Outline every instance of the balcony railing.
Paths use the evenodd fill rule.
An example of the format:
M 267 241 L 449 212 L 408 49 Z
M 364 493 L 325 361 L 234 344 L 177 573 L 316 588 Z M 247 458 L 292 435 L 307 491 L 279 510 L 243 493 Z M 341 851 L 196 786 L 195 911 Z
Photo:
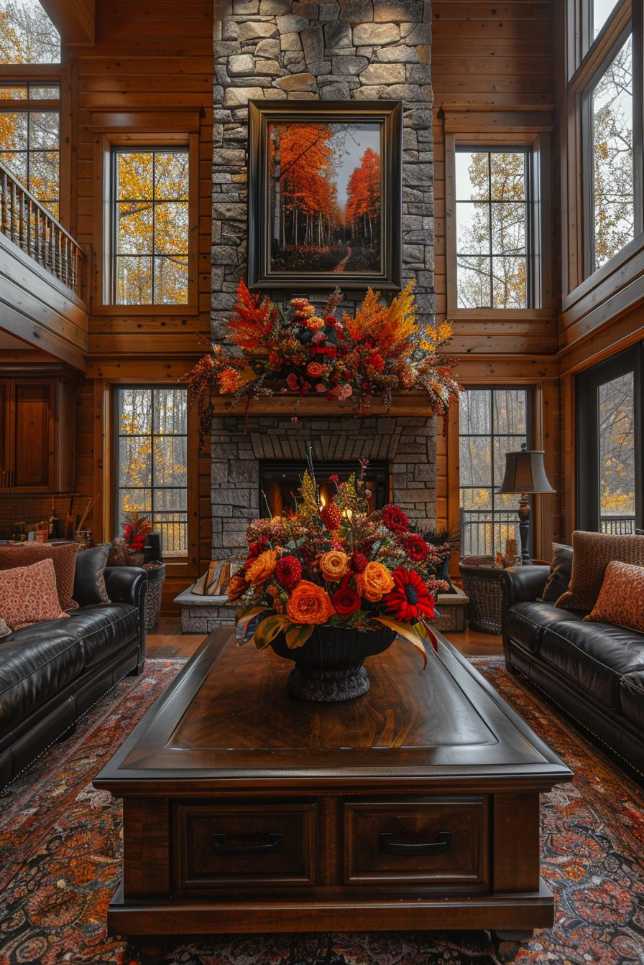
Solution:
M 461 556 L 495 556 L 497 552 L 505 552 L 506 539 L 513 538 L 518 539 L 518 517 L 516 511 L 498 511 L 493 513 L 489 510 L 461 510 Z
M 600 519 L 600 532 L 612 535 L 631 535 L 635 533 L 636 523 L 636 517 L 625 515 L 602 515 Z
M 85 275 L 85 255 L 76 241 L 37 200 L 4 166 L 0 163 L 0 231 L 16 245 L 61 282 L 82 298 Z

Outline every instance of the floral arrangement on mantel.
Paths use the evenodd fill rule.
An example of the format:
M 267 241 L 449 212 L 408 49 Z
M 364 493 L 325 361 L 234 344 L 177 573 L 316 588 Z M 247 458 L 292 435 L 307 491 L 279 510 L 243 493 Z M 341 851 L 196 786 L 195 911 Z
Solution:
M 435 615 L 435 594 L 448 586 L 434 575 L 441 560 L 436 550 L 411 528 L 407 515 L 394 504 L 370 513 L 367 505 L 365 477 L 366 462 L 362 462 L 360 472 L 342 483 L 336 475 L 330 477 L 335 496 L 321 507 L 319 490 L 311 467 L 304 475 L 296 512 L 292 516 L 257 520 L 247 528 L 248 555 L 240 571 L 231 580 L 227 596 L 239 606 L 236 635 L 239 643 L 253 642 L 259 650 L 271 645 L 276 652 L 297 664 L 289 679 L 289 689 L 298 697 L 315 700 L 343 700 L 363 694 L 370 686 L 362 661 L 366 656 L 385 650 L 398 634 L 417 648 L 427 663 L 426 643 L 437 644 L 429 622 Z
M 354 315 L 337 313 L 343 295 L 336 289 L 320 312 L 306 297 L 292 298 L 285 313 L 267 297 L 251 293 L 241 281 L 229 327 L 233 350 L 216 345 L 199 360 L 187 377 L 190 391 L 202 400 L 213 392 L 238 399 L 286 394 L 344 401 L 352 398 L 360 406 L 377 397 L 390 405 L 394 391 L 415 390 L 425 392 L 432 410 L 443 413 L 459 388 L 449 365 L 440 359 L 438 351 L 452 335 L 451 326 L 446 322 L 422 327 L 416 319 L 412 282 L 387 305 L 375 291 L 369 290 Z

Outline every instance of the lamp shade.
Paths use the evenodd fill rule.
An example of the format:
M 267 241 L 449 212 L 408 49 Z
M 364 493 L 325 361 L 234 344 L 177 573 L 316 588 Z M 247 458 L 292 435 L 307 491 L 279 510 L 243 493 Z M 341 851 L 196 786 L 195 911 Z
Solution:
M 544 465 L 544 451 L 523 449 L 519 451 L 506 453 L 506 462 L 504 479 L 500 490 L 500 494 L 543 494 L 555 492 L 548 479 Z

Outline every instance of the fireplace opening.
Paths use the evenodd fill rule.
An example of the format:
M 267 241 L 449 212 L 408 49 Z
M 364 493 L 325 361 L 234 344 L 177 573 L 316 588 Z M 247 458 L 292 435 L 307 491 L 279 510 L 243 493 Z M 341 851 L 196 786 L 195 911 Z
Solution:
M 261 460 L 260 465 L 260 516 L 290 516 L 295 512 L 297 495 L 306 466 L 305 461 L 271 460 Z M 369 506 L 369 511 L 381 508 L 389 502 L 389 467 L 386 461 L 369 461 L 366 473 L 366 487 Z M 328 477 L 336 473 L 343 482 L 353 473 L 359 473 L 361 467 L 355 462 L 327 462 L 315 463 L 315 469 L 322 505 L 333 496 L 334 487 Z

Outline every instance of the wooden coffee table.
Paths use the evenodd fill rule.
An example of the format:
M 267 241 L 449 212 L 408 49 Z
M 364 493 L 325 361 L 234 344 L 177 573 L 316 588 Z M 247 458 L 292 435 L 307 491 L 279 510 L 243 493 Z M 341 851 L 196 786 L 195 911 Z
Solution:
M 269 652 L 237 647 L 226 629 L 212 634 L 95 780 L 94 785 L 124 799 L 124 851 L 123 880 L 107 912 L 110 931 L 135 937 L 256 932 L 483 929 L 520 933 L 553 923 L 553 898 L 539 878 L 539 793 L 571 778 L 571 772 L 444 637 L 424 672 L 415 650 L 397 640 L 387 652 L 368 660 L 371 692 L 352 702 L 330 705 L 300 703 L 286 696 L 286 678 L 292 665 Z

